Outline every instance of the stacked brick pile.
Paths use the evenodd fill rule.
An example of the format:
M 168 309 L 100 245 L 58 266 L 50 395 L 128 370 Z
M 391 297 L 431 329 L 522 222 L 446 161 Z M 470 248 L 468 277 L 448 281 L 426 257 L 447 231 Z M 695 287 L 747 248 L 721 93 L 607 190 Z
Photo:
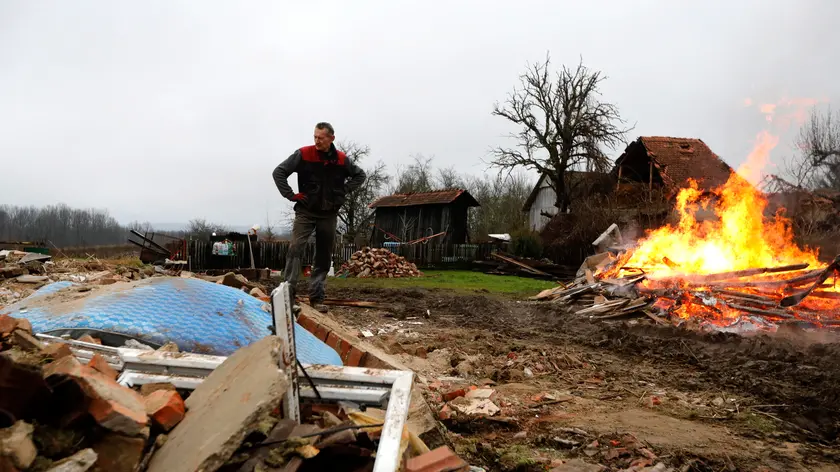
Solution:
M 151 446 L 150 435 L 167 432 L 180 422 L 186 412 L 184 402 L 174 388 L 145 389 L 145 395 L 116 383 L 117 373 L 104 357 L 96 354 L 85 365 L 77 359 L 65 343 L 45 344 L 32 334 L 31 324 L 27 321 L 0 314 L 0 413 L 0 471 L 38 470 L 98 470 L 116 472 L 133 472 Z
M 386 249 L 379 249 L 366 247 L 352 255 L 349 261 L 342 265 L 338 275 L 345 275 L 363 278 L 389 278 L 418 277 L 422 274 L 413 263 L 409 262 L 404 258 L 393 253 Z

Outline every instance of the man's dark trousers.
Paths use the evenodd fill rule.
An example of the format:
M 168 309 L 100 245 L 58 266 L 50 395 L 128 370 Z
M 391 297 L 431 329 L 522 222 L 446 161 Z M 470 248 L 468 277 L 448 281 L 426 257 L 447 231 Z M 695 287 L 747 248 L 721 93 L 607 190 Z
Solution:
M 305 212 L 298 211 L 295 215 L 292 234 L 292 239 L 284 272 L 284 279 L 289 282 L 294 295 L 301 272 L 301 260 L 308 241 L 314 230 L 315 234 L 315 261 L 311 275 L 309 291 L 310 301 L 314 303 L 322 302 L 325 297 L 325 290 L 326 278 L 330 269 L 337 222 L 337 216 L 314 216 Z

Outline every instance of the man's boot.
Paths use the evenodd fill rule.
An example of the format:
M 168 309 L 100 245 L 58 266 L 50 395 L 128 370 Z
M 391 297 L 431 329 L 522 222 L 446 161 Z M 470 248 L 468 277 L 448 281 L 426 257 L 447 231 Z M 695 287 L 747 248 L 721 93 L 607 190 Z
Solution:
M 328 309 L 327 305 L 324 304 L 323 300 L 314 299 L 310 299 L 310 305 L 316 310 L 322 313 L 327 313 Z
M 290 287 L 289 292 L 290 299 L 290 303 L 292 308 L 292 314 L 295 315 L 299 314 L 301 310 L 301 308 L 297 302 L 296 299 L 295 293 L 295 289 L 292 287 Z

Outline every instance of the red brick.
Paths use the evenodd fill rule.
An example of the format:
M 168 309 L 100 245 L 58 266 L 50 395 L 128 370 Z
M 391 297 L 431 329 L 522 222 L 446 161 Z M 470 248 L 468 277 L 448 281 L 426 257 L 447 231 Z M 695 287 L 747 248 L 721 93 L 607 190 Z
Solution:
M 27 333 L 32 334 L 32 326 L 29 320 L 24 318 L 20 318 L 18 319 L 17 320 L 17 324 L 16 328 L 20 330 L 26 331 Z
M 185 405 L 183 400 L 179 394 L 175 391 L 167 390 L 158 390 L 148 395 L 145 399 L 145 405 L 147 414 L 152 417 L 155 423 L 168 432 L 173 428 L 184 418 L 185 412 Z
M 406 472 L 439 472 L 443 471 L 456 472 L 468 471 L 471 466 L 459 457 L 446 446 L 443 446 L 417 457 L 409 459 L 406 463 Z
M 364 351 L 359 349 L 354 346 L 351 348 L 346 365 L 356 367 L 362 366 L 365 359 L 367 353 Z
M 82 365 L 74 356 L 66 356 L 47 365 L 42 369 L 44 377 L 63 375 L 73 378 L 89 400 L 88 412 L 104 428 L 131 436 L 143 435 L 148 422 L 143 399 L 138 393 L 126 387 L 120 385 L 113 379 L 88 366 Z
M 146 440 L 141 437 L 132 438 L 112 433 L 107 435 L 94 445 L 93 448 L 97 455 L 97 460 L 92 470 L 94 472 L 133 472 L 141 460 L 143 456 Z
M 99 354 L 95 354 L 91 359 L 88 364 L 88 366 L 94 369 L 112 380 L 116 380 L 118 376 L 118 372 L 112 368 L 104 357 Z
M 317 324 L 315 331 L 313 334 L 320 340 L 326 342 L 327 339 L 331 331 L 331 330 L 320 324 Z
M 54 360 L 57 360 L 69 356 L 73 356 L 73 353 L 69 345 L 62 343 L 53 343 L 45 346 L 43 353 Z
M 77 339 L 79 340 L 77 341 L 93 344 L 97 344 L 102 345 L 101 340 L 98 339 L 91 336 L 87 334 L 86 334 Z
M 342 361 L 346 363 L 353 348 L 353 344 L 349 341 L 345 339 L 341 339 L 339 349 L 339 353 Z
M 449 405 L 446 404 L 439 410 L 438 417 L 441 421 L 443 421 L 451 418 L 453 414 L 454 413 L 452 409 Z
M 21 329 L 15 329 L 12 334 L 12 342 L 24 350 L 40 352 L 44 349 L 45 345 L 29 332 Z
M 140 387 L 140 392 L 144 397 L 149 395 L 154 392 L 159 390 L 163 390 L 176 391 L 176 387 L 172 384 L 168 382 L 163 382 L 159 383 L 153 383 L 145 384 Z
M 459 389 L 442 394 L 442 400 L 446 402 L 448 402 L 456 398 L 465 396 L 466 394 L 466 390 L 462 388 L 463 389 Z
M 56 375 L 64 375 L 73 377 L 77 377 L 81 376 L 81 372 L 82 364 L 73 356 L 67 356 L 55 360 L 43 367 L 43 373 L 44 379 Z
M 317 327 L 317 322 L 305 314 L 301 313 L 297 319 L 298 324 L 305 329 L 310 332 L 314 334 Z
M 340 354 L 340 337 L 333 331 L 331 331 L 328 336 L 326 341 L 327 345 L 334 349 L 338 353 Z
M 12 333 L 16 329 L 17 325 L 17 319 L 11 317 L 6 314 L 2 314 L 0 317 L 0 336 L 4 336 Z

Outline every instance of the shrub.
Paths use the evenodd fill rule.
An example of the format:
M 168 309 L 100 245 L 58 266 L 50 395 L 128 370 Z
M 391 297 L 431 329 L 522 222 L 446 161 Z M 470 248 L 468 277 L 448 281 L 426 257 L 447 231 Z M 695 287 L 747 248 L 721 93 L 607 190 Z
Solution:
M 515 256 L 527 258 L 541 258 L 543 254 L 543 250 L 542 239 L 539 233 L 526 229 L 522 229 L 511 234 L 511 250 Z

